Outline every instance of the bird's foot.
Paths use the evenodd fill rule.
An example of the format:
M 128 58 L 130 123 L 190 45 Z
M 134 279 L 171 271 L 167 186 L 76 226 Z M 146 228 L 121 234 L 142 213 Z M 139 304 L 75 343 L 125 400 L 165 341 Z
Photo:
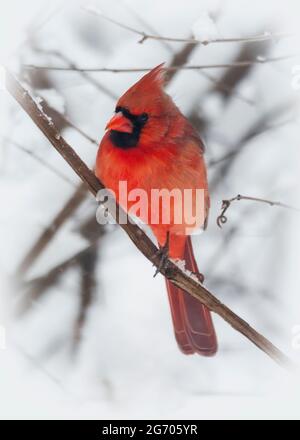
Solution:
M 159 265 L 158 265 L 154 275 L 154 278 L 160 273 L 163 268 L 166 272 L 167 271 L 169 264 L 169 237 L 169 233 L 168 231 L 166 242 L 164 246 L 160 247 L 156 254 L 160 259 Z
M 198 280 L 201 284 L 204 284 L 205 280 L 205 276 L 201 273 L 197 272 L 191 272 L 193 276 L 194 274 L 195 278 L 196 276 Z

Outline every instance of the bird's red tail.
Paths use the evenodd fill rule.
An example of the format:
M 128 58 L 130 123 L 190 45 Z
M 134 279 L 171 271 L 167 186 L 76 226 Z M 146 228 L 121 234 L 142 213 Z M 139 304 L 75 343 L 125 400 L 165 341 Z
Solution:
M 217 340 L 212 320 L 210 311 L 196 299 L 187 293 L 173 285 L 170 281 L 166 280 L 174 328 L 175 336 L 180 349 L 185 355 L 197 353 L 204 356 L 213 356 L 217 351 Z M 184 257 L 186 264 L 186 269 L 199 274 L 193 251 L 190 237 L 187 237 Z

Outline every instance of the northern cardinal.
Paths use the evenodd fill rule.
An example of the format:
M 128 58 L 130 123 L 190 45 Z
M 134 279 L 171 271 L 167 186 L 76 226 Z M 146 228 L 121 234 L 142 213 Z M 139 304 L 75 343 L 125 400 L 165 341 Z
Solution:
M 162 63 L 144 76 L 119 99 L 114 116 L 107 125 L 105 134 L 101 142 L 96 161 L 96 175 L 115 196 L 117 200 L 124 209 L 130 210 L 130 202 L 126 207 L 120 198 L 119 181 L 127 182 L 128 192 L 139 188 L 150 194 L 152 189 L 198 189 L 204 189 L 205 201 L 203 221 L 201 226 L 205 227 L 210 206 L 205 162 L 203 157 L 204 146 L 197 132 L 176 106 L 169 95 L 164 90 L 164 82 L 165 70 Z M 213 356 L 217 350 L 216 335 L 209 310 L 197 300 L 187 293 L 174 286 L 170 281 L 166 281 L 176 340 L 181 351 L 185 354 L 197 353 L 206 356 Z M 174 200 L 172 206 L 173 213 L 167 225 L 162 222 L 151 223 L 150 214 L 139 216 L 148 223 L 157 239 L 161 249 L 164 249 L 168 241 L 168 257 L 177 260 L 185 260 L 186 269 L 199 274 L 191 243 L 190 230 L 184 222 L 178 224 L 174 224 L 174 212 L 180 208 Z

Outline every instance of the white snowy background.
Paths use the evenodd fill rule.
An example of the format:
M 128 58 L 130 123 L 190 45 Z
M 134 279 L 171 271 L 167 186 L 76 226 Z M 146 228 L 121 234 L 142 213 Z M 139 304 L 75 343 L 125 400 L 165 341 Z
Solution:
M 118 227 L 110 227 L 99 240 L 96 253 L 87 254 L 95 261 L 93 298 L 87 309 L 81 331 L 74 337 L 81 301 L 82 276 L 85 266 L 76 263 L 64 271 L 37 296 L 33 296 L 34 280 L 47 275 L 53 268 L 89 247 L 96 238 L 82 232 L 82 225 L 94 217 L 97 206 L 90 195 L 74 212 L 22 280 L 16 276 L 17 267 L 33 244 L 78 187 L 79 181 L 25 114 L 5 91 L 0 91 L 0 246 L 1 307 L 0 323 L 5 330 L 1 332 L 0 367 L 0 419 L 36 419 L 43 418 L 75 419 L 162 418 L 179 419 L 300 418 L 300 388 L 298 379 L 284 371 L 218 317 L 214 318 L 221 349 L 215 358 L 185 357 L 178 350 L 173 336 L 164 280 L 160 277 L 153 279 L 153 268 Z M 299 111 L 296 106 L 300 96 L 299 56 L 284 60 L 254 65 L 228 95 L 220 93 L 213 81 L 222 78 L 227 69 L 179 72 L 169 84 L 168 91 L 185 114 L 193 116 L 206 142 L 212 195 L 212 207 L 208 232 L 194 238 L 195 251 L 208 289 L 300 364 L 300 341 L 299 254 L 299 214 L 289 210 L 241 201 L 234 204 L 228 213 L 228 222 L 221 231 L 216 224 L 222 200 L 240 194 L 267 198 L 299 207 Z M 81 7 L 91 5 L 116 20 L 149 33 L 186 38 L 193 36 L 205 40 L 256 35 L 266 32 L 292 32 L 297 29 L 300 13 L 298 1 L 282 1 L 126 0 L 86 2 L 1 0 L 0 21 L 0 61 L 21 77 L 24 85 L 51 105 L 98 142 L 114 109 L 116 99 L 143 74 L 139 73 L 89 73 L 87 78 L 77 72 L 38 71 L 24 68 L 25 64 L 60 66 L 128 68 L 152 67 L 164 61 L 168 64 L 184 44 L 148 40 L 138 45 L 138 36 L 86 11 Z M 189 65 L 232 63 L 245 45 L 235 42 L 195 47 L 188 60 Z M 292 37 L 255 45 L 255 56 L 270 58 L 297 54 L 299 39 Z M 97 147 L 72 128 L 62 127 L 62 134 L 90 166 L 94 164 Z M 29 150 L 64 175 L 58 176 L 19 147 Z M 243 141 L 245 135 L 261 120 L 263 133 Z M 236 152 L 229 160 L 217 161 L 232 151 Z M 248 43 L 249 54 L 255 44 Z

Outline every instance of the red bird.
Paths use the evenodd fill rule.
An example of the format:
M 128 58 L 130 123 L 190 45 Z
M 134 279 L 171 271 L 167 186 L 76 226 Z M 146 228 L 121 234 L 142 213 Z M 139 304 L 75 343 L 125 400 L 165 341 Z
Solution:
M 153 189 L 171 191 L 176 188 L 182 192 L 187 189 L 193 190 L 200 189 L 204 190 L 204 213 L 201 228 L 206 226 L 210 202 L 209 197 L 203 144 L 198 134 L 164 90 L 164 72 L 162 64 L 144 76 L 123 95 L 117 103 L 115 114 L 106 127 L 107 131 L 101 142 L 96 161 L 96 175 L 115 196 L 117 200 L 124 209 L 129 211 L 133 204 L 130 202 L 125 205 L 120 196 L 119 182 L 127 182 L 128 192 L 142 188 L 149 196 Z M 170 282 L 166 280 L 176 340 L 183 354 L 192 354 L 196 353 L 206 356 L 213 356 L 217 350 L 216 335 L 209 310 L 197 300 L 187 293 L 176 287 Z M 193 252 L 190 234 L 193 229 L 185 218 L 179 225 L 174 216 L 182 209 L 177 200 L 172 198 L 169 222 L 160 221 L 152 222 L 153 207 L 149 204 L 147 213 L 141 208 L 138 215 L 145 223 L 149 224 L 161 248 L 168 251 L 169 257 L 176 260 L 185 260 L 186 269 L 200 275 Z M 167 207 L 161 206 L 162 211 Z M 191 204 L 195 204 L 194 197 Z

